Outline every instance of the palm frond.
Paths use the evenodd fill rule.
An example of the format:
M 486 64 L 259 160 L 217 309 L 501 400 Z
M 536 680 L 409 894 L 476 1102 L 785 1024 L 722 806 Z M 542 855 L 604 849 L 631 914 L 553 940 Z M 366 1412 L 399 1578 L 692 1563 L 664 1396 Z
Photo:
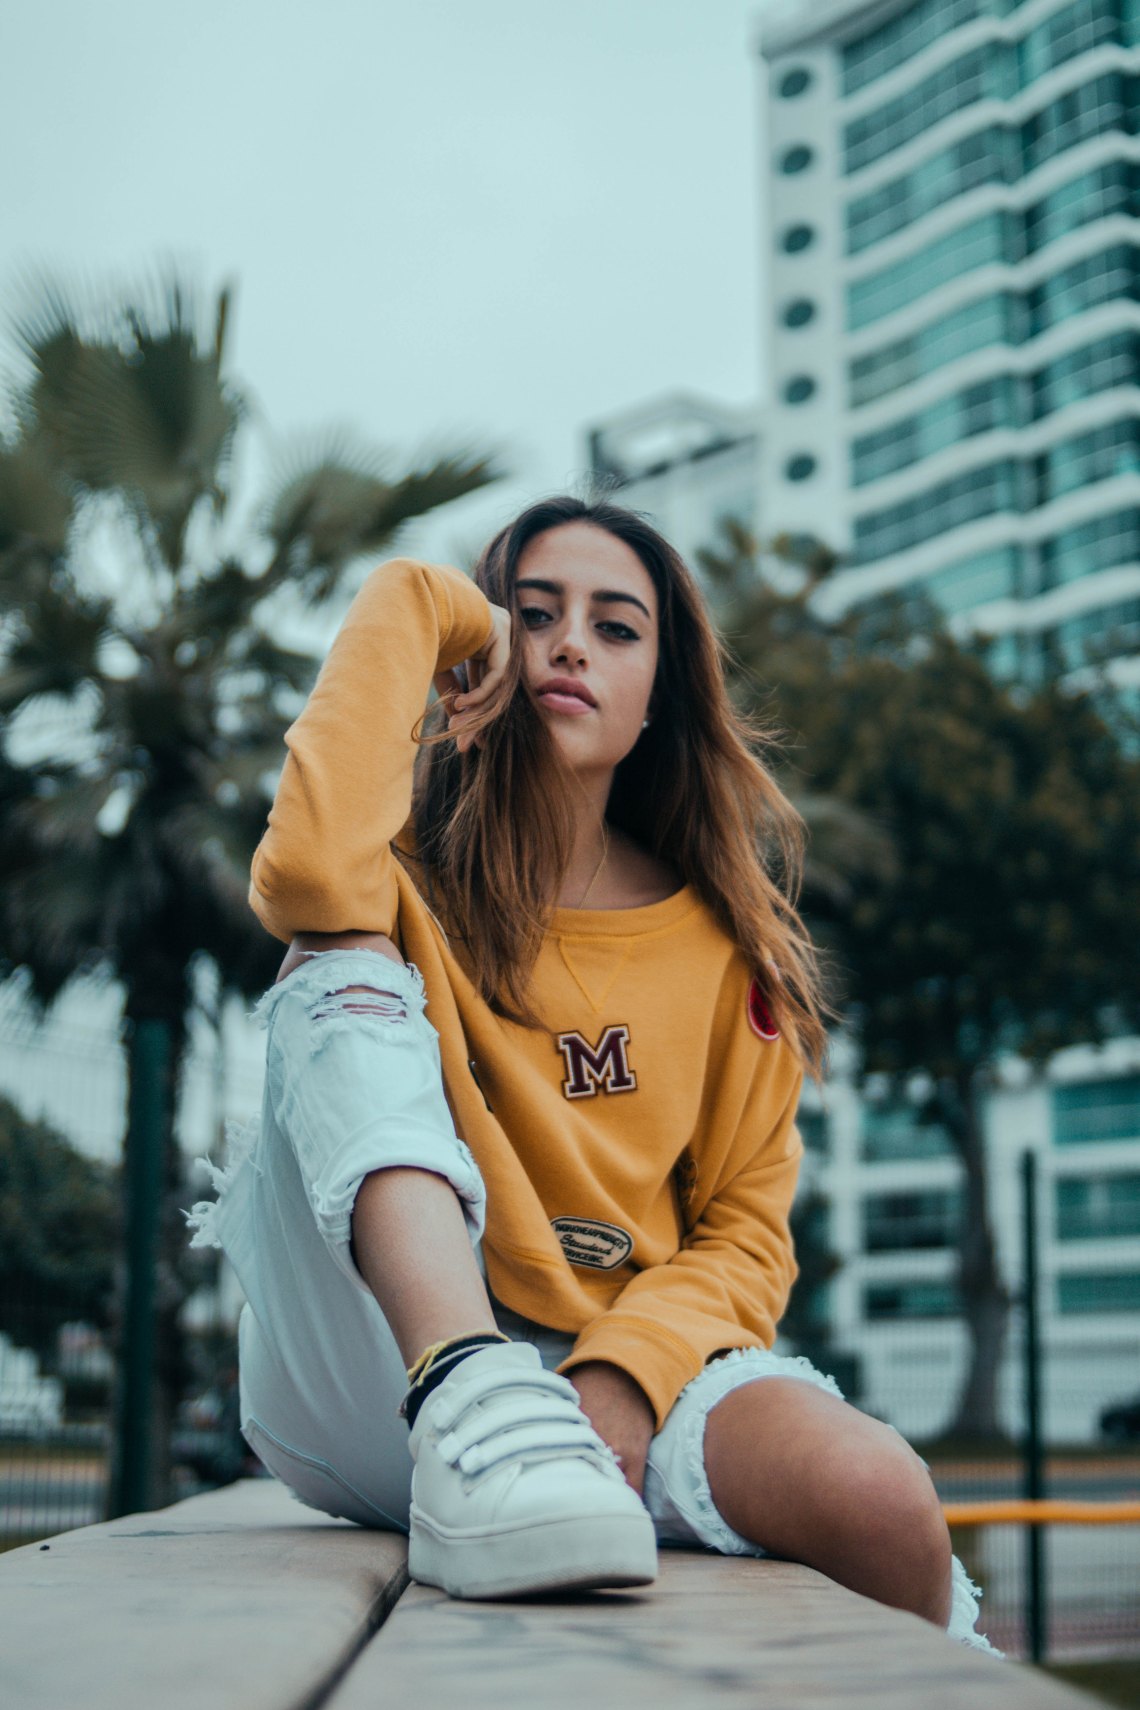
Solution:
M 306 694 L 313 684 L 319 662 L 312 654 L 285 647 L 260 631 L 248 630 L 240 638 L 232 659 L 234 665 L 243 669 L 256 671 L 263 680 L 266 690 L 271 691 L 280 686 Z
M 102 772 L 94 776 L 87 776 L 72 768 L 44 766 L 35 768 L 33 788 L 21 803 L 11 809 L 7 817 L 6 834 L 23 845 L 29 855 L 54 857 L 59 851 L 90 852 L 98 849 L 102 841 L 98 819 L 109 799 L 119 786 L 117 777 Z
M 869 815 L 836 796 L 789 790 L 789 797 L 805 821 L 808 835 L 803 877 L 804 888 L 808 897 L 826 901 L 831 906 L 844 908 L 850 904 L 854 887 L 861 879 L 887 880 L 897 871 L 897 852 L 889 833 Z
M 73 499 L 41 437 L 25 436 L 11 446 L 0 446 L 0 575 L 7 579 L 6 596 L 18 592 L 16 553 L 31 546 L 50 557 L 63 553 L 71 522 Z
M 186 521 L 196 502 L 204 496 L 217 503 L 224 487 L 242 404 L 222 379 L 216 349 L 200 347 L 201 312 L 193 293 L 176 280 L 150 301 L 87 311 L 60 283 L 49 285 L 34 312 L 18 323 L 17 332 L 33 371 L 30 400 L 42 430 L 51 438 L 65 467 L 91 491 L 122 491 L 137 494 L 159 532 L 168 564 L 179 562 Z
M 378 453 L 354 450 L 337 438 L 311 464 L 295 464 L 280 481 L 266 508 L 264 526 L 277 551 L 273 580 L 293 584 L 311 604 L 327 599 L 337 588 L 344 569 L 365 553 L 376 554 L 388 546 L 406 523 L 501 478 L 493 460 L 464 451 L 446 455 L 393 481 L 385 475 L 383 461 Z
M 0 680 L 0 716 L 8 716 L 31 697 L 47 693 L 73 694 L 82 684 L 99 676 L 98 651 L 108 629 L 111 608 L 109 600 L 81 596 L 67 578 L 58 576 L 34 589 L 32 598 L 23 601 L 17 611 L 15 638 L 8 650 Z

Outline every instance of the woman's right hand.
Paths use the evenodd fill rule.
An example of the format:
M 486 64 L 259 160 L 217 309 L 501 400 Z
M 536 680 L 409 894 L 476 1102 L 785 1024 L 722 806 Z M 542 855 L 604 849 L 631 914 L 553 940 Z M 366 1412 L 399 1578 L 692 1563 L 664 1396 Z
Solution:
M 457 732 L 456 747 L 462 753 L 473 745 L 482 745 L 481 733 L 463 733 L 462 726 L 474 716 L 492 705 L 505 673 L 510 653 L 512 618 L 510 610 L 491 604 L 492 630 L 482 648 L 467 661 L 468 686 L 465 691 L 456 672 L 451 670 L 437 672 L 433 680 L 436 691 L 442 697 L 451 697 L 448 730 Z

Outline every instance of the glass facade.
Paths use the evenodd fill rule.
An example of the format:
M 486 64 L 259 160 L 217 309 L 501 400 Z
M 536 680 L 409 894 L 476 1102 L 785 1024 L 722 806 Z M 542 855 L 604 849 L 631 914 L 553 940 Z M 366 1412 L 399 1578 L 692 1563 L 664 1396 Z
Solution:
M 853 360 L 849 367 L 850 401 L 854 409 L 904 387 L 960 357 L 997 344 L 1016 344 L 1022 342 L 1023 301 L 1008 293 L 992 293 L 970 303 L 904 339 L 899 339 Z
M 1060 1146 L 1107 1141 L 1140 1139 L 1140 1075 L 1128 1076 L 1059 1085 L 1053 1089 L 1054 1144 Z
M 908 1103 L 884 1104 L 865 1102 L 862 1111 L 861 1151 L 866 1161 L 890 1161 L 952 1156 L 955 1149 L 948 1131 L 941 1124 L 920 1122 L 915 1108 Z
M 869 562 L 906 550 L 964 524 L 1003 512 L 1016 513 L 1028 508 L 1022 497 L 1025 491 L 1018 463 L 1010 458 L 962 473 L 901 502 L 854 519 L 855 562 Z
M 1019 396 L 1017 384 L 1011 376 L 999 376 L 974 384 L 913 415 L 856 439 L 852 445 L 852 479 L 856 486 L 867 484 L 915 463 L 971 436 L 1018 424 Z
M 910 172 L 850 201 L 845 212 L 847 253 L 856 254 L 894 234 L 971 189 L 991 182 L 1011 182 L 1018 174 L 1011 133 L 1001 127 L 992 126 L 941 150 Z
M 827 1115 L 821 1110 L 805 1108 L 801 1106 L 797 1111 L 796 1124 L 805 1147 L 808 1151 L 822 1155 L 826 1155 L 829 1149 L 829 1129 Z
M 951 231 L 904 259 L 847 286 L 847 325 L 853 332 L 916 302 L 931 291 L 981 267 L 1018 259 L 1010 254 L 1013 218 L 995 210 Z
M 873 482 L 982 432 L 1023 427 L 1077 401 L 1116 387 L 1136 385 L 1140 379 L 1140 332 L 1122 332 L 1097 339 L 1025 376 L 999 375 L 967 387 L 922 410 L 854 440 L 851 449 L 852 481 L 857 486 Z
M 1008 544 L 961 558 L 928 576 L 900 585 L 899 594 L 930 597 L 950 616 L 998 600 L 1025 597 L 1109 569 L 1140 565 L 1140 512 L 1133 506 L 1064 530 L 1037 545 Z M 1138 601 L 1126 600 L 1095 607 L 1043 632 L 1045 640 L 1072 669 L 1086 663 L 1098 651 L 1140 651 Z M 1010 633 L 995 639 L 989 658 L 990 669 L 1003 678 L 1036 677 L 1041 649 L 1039 636 Z
M 1135 507 L 1129 507 L 1073 526 L 1042 542 L 1040 553 L 1041 587 L 1048 589 L 1106 570 L 1130 564 L 1140 564 L 1140 516 Z M 1138 1110 L 1137 1133 L 1140 1134 L 1140 1110 Z
M 943 569 L 920 581 L 908 585 L 904 592 L 923 592 L 933 599 L 947 615 L 951 615 L 996 600 L 1016 597 L 1021 593 L 1022 570 L 1022 553 L 1019 547 L 1009 545 L 969 557 Z
M 856 255 L 984 183 L 1011 183 L 1021 176 L 1017 134 L 999 127 L 989 127 L 936 154 L 919 168 L 849 203 L 846 212 L 847 253 Z M 1024 253 L 1033 253 L 1092 220 L 1120 211 L 1134 215 L 1140 210 L 1140 168 L 1134 163 L 1114 161 L 1079 174 L 1059 189 L 1049 193 L 1016 217 L 1022 222 Z
M 864 1316 L 869 1321 L 957 1317 L 959 1310 L 959 1291 L 955 1282 L 916 1280 L 868 1284 L 864 1290 Z
M 954 1188 L 931 1188 L 869 1195 L 863 1201 L 864 1249 L 869 1252 L 939 1249 L 955 1246 L 961 1215 L 961 1192 Z
M 1089 664 L 1102 663 L 1109 658 L 1140 652 L 1140 599 L 1131 599 L 1093 608 L 1042 632 L 1041 644 L 1056 658 L 1060 671 L 1067 672 Z
M 1039 420 L 1081 399 L 1112 388 L 1136 384 L 1140 378 L 1140 332 L 1121 332 L 1096 339 L 1046 365 L 1031 375 L 1029 382 L 1028 420 Z
M 1134 1312 L 1140 1309 L 1140 1271 L 1127 1272 L 1075 1273 L 1057 1278 L 1057 1309 L 1064 1314 L 1115 1312 Z
M 847 286 L 847 321 L 852 332 L 905 308 L 949 281 L 988 265 L 1014 266 L 1070 232 L 1112 213 L 1140 214 L 1140 164 L 1118 163 L 1081 175 L 1021 212 L 994 210 L 951 230 L 911 255 Z
M 1082 1178 L 1065 1178 L 1055 1181 L 1054 1190 L 1056 1233 L 1059 1240 L 1114 1238 L 1140 1236 L 1140 1173 Z
M 1040 456 L 1023 459 L 1007 458 L 966 470 L 901 502 L 855 518 L 856 558 L 867 561 L 909 548 L 965 523 L 1002 512 L 1026 512 L 1078 488 L 1084 488 L 1126 473 L 1140 473 L 1140 417 L 1131 416 L 1065 440 Z
M 973 46 L 888 101 L 849 121 L 844 130 L 844 170 L 850 176 L 901 148 L 947 118 L 984 100 L 1009 101 L 1068 60 L 1106 44 L 1134 46 L 1138 38 L 1136 7 L 1118 0 L 1075 0 L 1072 5 L 1043 22 L 1018 41 L 992 40 Z M 1036 156 L 1037 143 L 1051 151 L 1070 145 L 1088 102 L 1100 99 L 1083 91 L 1064 95 L 1029 122 L 1029 156 L 1022 169 L 1029 170 L 1048 154 Z
M 1021 345 L 1074 315 L 1107 303 L 1140 298 L 1140 249 L 1133 245 L 1114 244 L 1063 268 L 1027 291 L 988 293 L 916 333 L 853 360 L 849 365 L 850 401 L 853 409 L 894 392 L 964 355 L 998 344 Z
M 1002 17 L 1017 10 L 1024 0 L 921 0 L 916 4 L 891 18 L 877 29 L 844 47 L 841 54 L 841 78 L 843 93 L 850 96 L 904 64 L 954 30 L 979 18 Z
M 1017 91 L 1009 77 L 1009 59 L 990 44 L 973 48 L 890 101 L 849 122 L 844 129 L 844 170 L 851 175 L 907 144 L 949 116 L 985 98 L 1003 99 Z

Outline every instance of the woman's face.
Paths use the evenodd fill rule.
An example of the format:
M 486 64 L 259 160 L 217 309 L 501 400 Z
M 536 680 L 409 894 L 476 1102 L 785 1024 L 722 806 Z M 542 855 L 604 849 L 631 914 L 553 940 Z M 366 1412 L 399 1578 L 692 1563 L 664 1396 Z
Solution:
M 610 772 L 634 747 L 649 711 L 658 658 L 658 601 L 653 581 L 634 550 L 605 530 L 582 520 L 550 528 L 529 542 L 520 558 L 515 587 L 524 640 L 526 681 L 567 763 L 578 773 Z

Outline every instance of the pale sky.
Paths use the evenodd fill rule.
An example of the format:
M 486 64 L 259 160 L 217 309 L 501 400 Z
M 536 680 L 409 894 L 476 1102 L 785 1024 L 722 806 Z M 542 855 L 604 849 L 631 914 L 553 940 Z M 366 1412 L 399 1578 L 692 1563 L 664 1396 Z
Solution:
M 225 0 L 174 6 L 151 0 L 0 0 L 0 321 L 10 316 L 29 270 L 46 267 L 93 282 L 140 281 L 172 257 L 210 288 L 232 279 L 237 289 L 229 368 L 259 404 L 259 462 L 295 438 L 336 427 L 407 453 L 460 441 L 500 449 L 514 478 L 442 516 L 411 546 L 435 557 L 459 556 L 534 495 L 582 481 L 586 425 L 677 387 L 746 405 L 759 394 L 759 213 L 757 0 Z

